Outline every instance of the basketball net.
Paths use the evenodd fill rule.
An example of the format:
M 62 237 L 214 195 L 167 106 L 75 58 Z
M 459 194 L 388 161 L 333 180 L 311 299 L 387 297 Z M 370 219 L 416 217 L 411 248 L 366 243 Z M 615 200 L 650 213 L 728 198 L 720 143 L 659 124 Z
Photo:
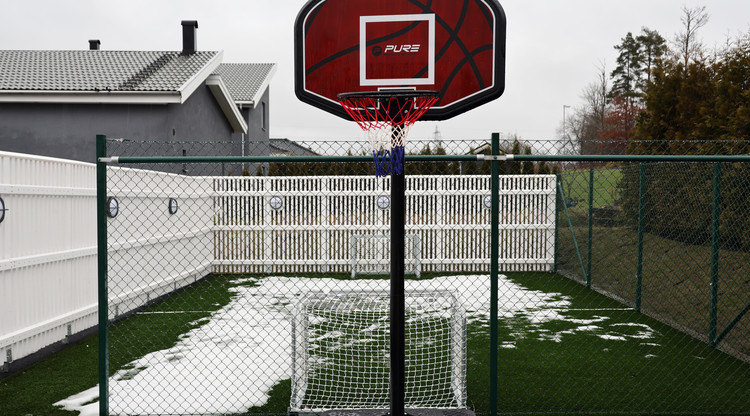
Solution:
M 362 129 L 365 133 L 371 146 L 377 177 L 384 177 L 393 174 L 403 174 L 405 146 L 409 130 L 418 119 L 434 104 L 438 101 L 439 95 L 434 91 L 384 91 L 364 93 L 345 93 L 338 96 L 339 101 L 347 113 Z

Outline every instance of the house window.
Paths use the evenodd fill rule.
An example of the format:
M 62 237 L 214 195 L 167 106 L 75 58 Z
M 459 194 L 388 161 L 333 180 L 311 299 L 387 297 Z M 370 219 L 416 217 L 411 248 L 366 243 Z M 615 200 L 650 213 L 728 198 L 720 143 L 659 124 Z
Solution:
M 267 114 L 266 103 L 262 101 L 261 106 L 261 127 L 263 131 L 267 131 Z

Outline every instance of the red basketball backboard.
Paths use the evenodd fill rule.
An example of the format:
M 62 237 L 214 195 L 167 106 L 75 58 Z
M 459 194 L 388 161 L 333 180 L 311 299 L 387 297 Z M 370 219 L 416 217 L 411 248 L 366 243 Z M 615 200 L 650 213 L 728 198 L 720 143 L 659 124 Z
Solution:
M 300 100 L 344 118 L 349 118 L 337 100 L 338 94 L 343 93 L 401 89 L 434 90 L 439 92 L 439 101 L 422 116 L 422 120 L 445 120 L 500 97 L 504 90 L 505 44 L 505 16 L 502 7 L 494 0 L 311 0 L 300 11 L 295 24 L 295 91 Z

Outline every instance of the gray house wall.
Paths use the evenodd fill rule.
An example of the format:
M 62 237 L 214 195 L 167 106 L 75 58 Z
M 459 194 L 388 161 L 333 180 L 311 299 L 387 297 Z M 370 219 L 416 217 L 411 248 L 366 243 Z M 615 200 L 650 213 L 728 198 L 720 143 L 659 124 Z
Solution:
M 254 108 L 249 106 L 241 108 L 241 113 L 248 126 L 248 134 L 243 134 L 235 133 L 232 140 L 237 141 L 242 143 L 244 147 L 244 155 L 253 156 L 268 156 L 270 153 L 270 87 L 265 91 L 257 105 Z M 255 175 L 258 169 L 259 164 L 255 163 L 250 163 L 240 166 L 233 166 L 232 174 L 239 175 L 244 169 L 251 175 Z
M 202 85 L 182 104 L 150 105 L 122 104 L 59 104 L 37 103 L 0 103 L 0 150 L 63 158 L 91 162 L 95 161 L 95 135 L 104 134 L 112 138 L 126 138 L 140 140 L 177 140 L 191 142 L 219 141 L 216 147 L 189 143 L 181 149 L 175 145 L 152 147 L 149 153 L 153 155 L 180 155 L 184 150 L 187 155 L 213 154 L 222 155 L 241 155 L 239 135 L 233 134 L 231 126 L 208 88 Z M 143 152 L 143 148 L 132 147 L 121 152 L 133 155 Z M 249 131 L 256 129 L 255 124 Z

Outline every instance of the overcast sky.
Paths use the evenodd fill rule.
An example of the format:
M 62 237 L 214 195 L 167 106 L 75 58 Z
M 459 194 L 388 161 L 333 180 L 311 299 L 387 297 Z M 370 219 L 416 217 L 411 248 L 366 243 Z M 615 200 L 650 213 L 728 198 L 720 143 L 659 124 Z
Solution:
M 645 26 L 671 40 L 681 28 L 681 6 L 694 7 L 705 4 L 711 20 L 698 34 L 705 45 L 713 47 L 750 29 L 750 0 L 712 0 L 701 3 L 688 0 L 568 0 L 560 1 L 506 0 L 501 2 L 507 17 L 506 91 L 498 100 L 447 121 L 418 123 L 409 136 L 414 139 L 428 138 L 437 126 L 445 139 L 485 139 L 493 132 L 518 135 L 526 140 L 543 140 L 554 138 L 562 122 L 564 105 L 579 106 L 581 89 L 595 80 L 598 65 L 603 61 L 610 72 L 614 67 L 616 53 L 613 47 L 629 31 L 635 34 Z M 293 26 L 296 15 L 307 0 L 191 0 L 129 0 L 125 1 L 93 0 L 34 0 L 22 1 L 6 0 L 0 14 L 0 49 L 88 49 L 88 39 L 99 39 L 103 50 L 181 50 L 181 20 L 199 20 L 198 49 L 203 50 L 224 50 L 224 62 L 274 62 L 279 66 L 271 84 L 271 136 L 304 139 L 356 139 L 364 137 L 355 125 L 298 101 L 294 95 L 293 76 Z

